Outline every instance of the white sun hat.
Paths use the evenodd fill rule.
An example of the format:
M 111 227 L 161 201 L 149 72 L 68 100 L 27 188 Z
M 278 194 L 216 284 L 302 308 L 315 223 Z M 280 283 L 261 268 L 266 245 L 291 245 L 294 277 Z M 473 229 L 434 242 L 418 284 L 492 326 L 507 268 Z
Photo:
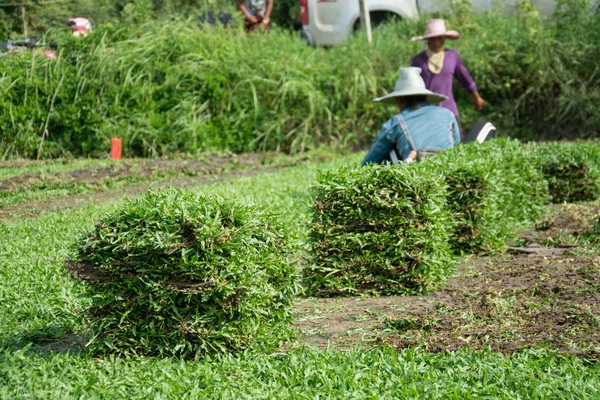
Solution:
M 399 76 L 396 82 L 395 89 L 393 92 L 381 97 L 373 99 L 373 101 L 391 103 L 395 104 L 395 98 L 399 97 L 414 96 L 426 96 L 425 101 L 432 104 L 441 102 L 448 99 L 447 96 L 433 92 L 427 89 L 423 80 L 420 74 L 422 70 L 418 67 L 401 67 L 399 70 Z

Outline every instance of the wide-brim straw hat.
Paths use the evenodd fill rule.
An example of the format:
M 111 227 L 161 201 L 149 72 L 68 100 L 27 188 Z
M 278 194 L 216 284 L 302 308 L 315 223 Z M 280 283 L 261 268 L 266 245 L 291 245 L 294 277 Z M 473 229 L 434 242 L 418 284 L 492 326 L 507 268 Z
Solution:
M 427 89 L 421 75 L 421 68 L 417 67 L 401 67 L 399 70 L 399 76 L 396 82 L 395 89 L 393 92 L 381 97 L 372 100 L 376 102 L 396 103 L 395 98 L 399 97 L 416 96 L 425 96 L 425 101 L 432 104 L 439 103 L 449 98 L 447 96 L 433 92 Z
M 412 37 L 412 41 L 426 40 L 435 37 L 443 37 L 447 39 L 456 40 L 460 38 L 460 34 L 454 30 L 446 30 L 445 20 L 441 19 L 434 19 L 428 21 L 426 26 L 425 33 L 423 36 Z

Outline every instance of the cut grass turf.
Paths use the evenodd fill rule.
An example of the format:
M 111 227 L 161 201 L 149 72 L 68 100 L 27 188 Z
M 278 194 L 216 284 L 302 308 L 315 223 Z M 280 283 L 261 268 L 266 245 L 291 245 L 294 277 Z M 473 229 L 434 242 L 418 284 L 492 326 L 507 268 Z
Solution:
M 88 346 L 91 351 L 103 354 L 180 356 L 186 358 L 218 352 L 238 351 L 257 346 L 272 350 L 291 337 L 292 306 L 298 287 L 299 275 L 285 226 L 279 223 L 276 213 L 265 208 L 226 200 L 220 197 L 197 194 L 187 190 L 172 189 L 161 191 L 149 191 L 145 197 L 126 201 L 115 212 L 107 214 L 97 221 L 93 230 L 84 234 L 74 247 L 74 262 L 69 262 L 70 271 L 86 271 L 75 276 L 85 279 L 92 305 L 84 311 L 84 323 L 94 335 Z
M 65 260 L 69 255 L 68 248 L 82 230 L 90 229 L 97 218 L 104 213 L 113 209 L 116 205 L 90 206 L 72 211 L 50 214 L 38 219 L 29 219 L 12 223 L 0 224 L 0 278 L 3 284 L 0 288 L 0 343 L 27 343 L 26 337 L 44 335 L 51 336 L 77 329 L 74 323 L 74 313 L 86 303 L 78 297 L 82 287 L 74 284 L 68 276 L 65 266 Z M 358 163 L 360 155 L 352 155 L 325 163 L 305 165 L 289 169 L 277 174 L 265 174 L 250 178 L 244 178 L 200 188 L 200 193 L 213 194 L 243 202 L 252 202 L 276 209 L 281 213 L 281 222 L 288 226 L 291 240 L 300 244 L 304 243 L 311 199 L 309 186 L 320 168 L 324 169 L 331 168 L 343 163 Z

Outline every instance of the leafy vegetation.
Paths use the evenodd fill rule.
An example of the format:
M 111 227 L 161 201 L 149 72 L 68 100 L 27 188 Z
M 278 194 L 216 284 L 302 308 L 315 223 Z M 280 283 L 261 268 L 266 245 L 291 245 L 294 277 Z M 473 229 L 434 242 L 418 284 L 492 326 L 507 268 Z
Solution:
M 548 189 L 543 175 L 533 161 L 532 152 L 515 140 L 500 139 L 484 143 L 473 143 L 459 146 L 426 159 L 422 163 L 346 168 L 320 176 L 317 184 L 311 235 L 314 263 L 304 270 L 310 293 L 324 295 L 372 292 L 387 294 L 410 294 L 426 292 L 441 285 L 453 269 L 452 249 L 457 253 L 489 252 L 503 248 L 508 237 L 519 227 L 536 220 L 544 215 Z
M 531 223 L 544 215 L 545 210 L 544 205 L 548 197 L 547 184 L 542 173 L 537 168 L 530 150 L 515 140 L 497 139 L 483 144 L 473 143 L 459 146 L 424 160 L 423 165 L 426 174 L 431 170 L 443 173 L 448 186 L 448 205 L 456 222 L 455 229 L 451 239 L 451 246 L 455 251 L 476 252 L 496 250 L 504 247 L 508 236 L 525 223 Z
M 3 159 L 18 157 L 51 158 L 65 155 L 98 157 L 107 154 L 111 135 L 121 136 L 125 155 L 148 157 L 177 153 L 195 154 L 208 150 L 300 152 L 323 144 L 362 145 L 368 142 L 391 112 L 384 106 L 374 106 L 371 100 L 392 88 L 399 65 L 409 65 L 411 56 L 422 50 L 421 45 L 407 39 L 423 31 L 425 20 L 406 20 L 389 24 L 377 30 L 371 47 L 359 33 L 345 43 L 328 50 L 309 47 L 291 32 L 274 29 L 269 35 L 247 35 L 238 29 L 198 29 L 194 20 L 177 19 L 140 21 L 102 23 L 85 41 L 51 30 L 45 40 L 59 43 L 59 57 L 52 61 L 30 53 L 2 58 L 0 110 L 0 154 Z M 599 124 L 597 108 L 600 75 L 595 72 L 599 61 L 600 29 L 592 13 L 582 13 L 586 1 L 562 1 L 555 18 L 542 25 L 534 10 L 524 7 L 519 15 L 473 14 L 464 10 L 448 17 L 448 27 L 460 29 L 463 39 L 450 44 L 460 52 L 487 103 L 483 114 L 472 110 L 470 97 L 462 88 L 455 89 L 465 127 L 484 117 L 494 122 L 506 136 L 528 138 L 596 137 Z
M 311 161 L 320 161 L 337 157 L 335 151 L 323 150 L 292 156 L 275 153 L 249 154 L 236 155 L 230 154 L 204 154 L 198 157 L 167 160 L 163 159 L 154 160 L 144 159 L 108 160 L 80 159 L 70 160 L 22 161 L 0 163 L 0 210 L 24 203 L 98 192 L 105 192 L 117 188 L 123 188 L 129 192 L 142 193 L 149 185 L 160 186 L 174 184 L 187 186 L 205 184 L 215 180 L 217 174 L 222 174 L 220 179 L 237 171 L 252 173 L 268 169 L 281 169 Z
M 28 35 L 43 35 L 48 29 L 64 27 L 67 19 L 74 17 L 87 17 L 95 27 L 120 21 L 131 23 L 141 23 L 165 17 L 176 18 L 192 18 L 196 20 L 208 10 L 222 10 L 227 11 L 241 18 L 241 13 L 235 9 L 235 2 L 224 0 L 137 0 L 133 1 L 115 0 L 82 0 L 75 2 L 49 2 L 41 0 L 32 0 L 23 4 L 24 10 L 14 2 L 0 8 L 0 41 L 25 35 L 25 27 Z M 299 7 L 298 1 L 292 0 L 279 0 L 276 4 L 271 15 L 271 22 L 278 27 L 291 28 L 293 21 L 298 19 Z
M 95 222 L 105 214 L 115 212 L 118 205 L 107 204 L 103 206 L 89 204 L 67 212 L 52 213 L 33 219 L 18 219 L 13 222 L 0 223 L 0 277 L 4 283 L 0 288 L 0 343 L 19 347 L 38 338 L 63 336 L 67 332 L 80 333 L 81 327 L 77 320 L 80 310 L 88 304 L 86 297 L 79 297 L 85 286 L 77 283 L 70 277 L 65 267 L 65 259 L 73 256 L 72 246 L 83 230 L 93 230 Z M 286 226 L 292 246 L 304 246 L 311 199 L 309 185 L 316 177 L 317 171 L 337 167 L 343 163 L 359 163 L 359 155 L 350 155 L 323 163 L 317 162 L 288 169 L 276 174 L 264 173 L 254 177 L 244 177 L 199 188 L 204 195 L 218 196 L 243 203 L 251 203 L 272 209 L 280 214 L 279 221 Z
M 82 347 L 85 342 L 77 316 L 80 309 L 90 304 L 88 296 L 81 296 L 86 287 L 70 278 L 65 267 L 65 259 L 71 255 L 71 246 L 83 229 L 93 229 L 95 222 L 104 215 L 116 213 L 124 204 L 102 206 L 92 205 L 66 212 L 49 214 L 41 218 L 20 220 L 0 224 L 0 335 L 0 398 L 148 398 L 195 397 L 218 398 L 311 398 L 328 396 L 337 398 L 390 397 L 472 398 L 491 397 L 516 398 L 598 398 L 598 363 L 539 349 L 519 351 L 509 357 L 486 351 L 462 351 L 430 353 L 418 348 L 400 351 L 385 347 L 341 351 L 294 347 L 285 351 L 270 354 L 247 352 L 230 355 L 210 356 L 201 360 L 186 361 L 175 357 L 126 357 L 112 356 L 95 358 Z M 359 164 L 362 154 L 356 154 L 325 162 L 297 166 L 278 173 L 246 177 L 201 188 L 202 195 L 220 196 L 242 203 L 249 202 L 279 211 L 279 223 L 287 225 L 290 241 L 306 248 L 313 196 L 308 188 L 317 179 L 318 171 L 337 171 L 342 164 Z
M 483 397 L 515 399 L 522 398 L 541 399 L 548 398 L 565 399 L 598 397 L 600 365 L 579 359 L 541 351 L 529 351 L 508 357 L 488 352 L 463 351 L 433 354 L 417 349 L 398 352 L 389 348 L 361 349 L 346 352 L 298 348 L 283 354 L 275 354 L 265 357 L 255 357 L 251 354 L 241 357 L 222 356 L 201 361 L 186 362 L 171 358 L 111 358 L 98 363 L 90 357 L 65 354 L 37 355 L 28 351 L 0 352 L 0 396 L 7 398 L 23 398 L 34 394 L 38 397 L 51 398 L 103 398 L 132 399 L 185 397 L 214 399 L 229 398 L 251 399 L 262 398 L 297 399 L 311 399 L 319 397 L 342 398 L 376 398 L 380 397 L 409 398 L 477 399 Z

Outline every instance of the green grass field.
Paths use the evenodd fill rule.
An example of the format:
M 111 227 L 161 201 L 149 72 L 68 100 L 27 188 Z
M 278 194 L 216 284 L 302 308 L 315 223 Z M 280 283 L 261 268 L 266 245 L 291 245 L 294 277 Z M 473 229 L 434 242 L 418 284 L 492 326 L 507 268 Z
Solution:
M 173 358 L 93 358 L 80 344 L 86 340 L 75 321 L 78 311 L 85 303 L 82 286 L 69 277 L 64 261 L 70 254 L 70 247 L 82 232 L 91 229 L 96 218 L 114 209 L 116 202 L 102 205 L 92 204 L 69 211 L 52 212 L 38 218 L 7 221 L 0 224 L 0 399 L 128 398 L 191 398 L 288 398 L 292 399 L 341 398 L 449 398 L 453 399 L 484 398 L 563 398 L 567 399 L 598 398 L 600 394 L 600 367 L 597 362 L 558 353 L 546 347 L 523 350 L 507 356 L 487 351 L 460 350 L 453 352 L 429 353 L 419 348 L 396 350 L 388 346 L 360 347 L 347 351 L 309 347 L 298 341 L 273 354 L 248 353 L 186 361 Z M 280 213 L 282 221 L 291 228 L 293 241 L 300 245 L 302 258 L 305 250 L 313 198 L 310 189 L 319 171 L 334 169 L 341 165 L 358 163 L 363 154 L 352 154 L 290 167 L 279 171 L 238 178 L 193 189 L 206 194 L 217 194 L 230 199 L 264 205 Z M 16 176 L 16 171 L 1 174 Z

